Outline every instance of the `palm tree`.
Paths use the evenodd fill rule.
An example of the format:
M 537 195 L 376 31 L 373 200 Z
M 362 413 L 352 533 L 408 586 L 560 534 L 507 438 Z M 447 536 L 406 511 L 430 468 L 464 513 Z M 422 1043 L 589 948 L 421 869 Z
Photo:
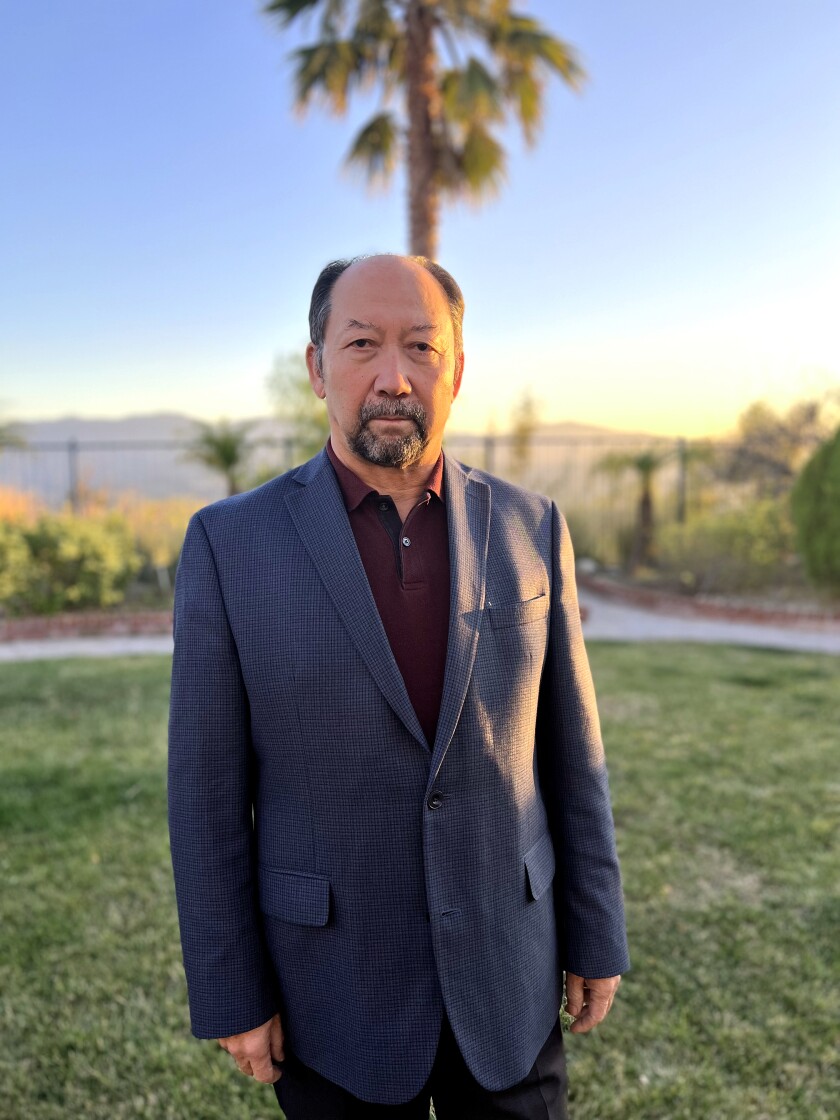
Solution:
M 631 572 L 640 567 L 651 567 L 654 563 L 655 520 L 654 516 L 653 479 L 656 473 L 675 452 L 672 447 L 663 451 L 651 449 L 638 452 L 617 452 L 606 455 L 596 465 L 596 469 L 619 477 L 630 469 L 637 474 L 639 485 L 635 529 L 629 567 Z
M 387 182 L 400 159 L 406 161 L 409 199 L 410 252 L 432 258 L 436 257 L 441 199 L 465 198 L 476 202 L 497 191 L 505 174 L 505 152 L 493 132 L 512 114 L 518 121 L 528 145 L 534 144 L 542 118 L 546 80 L 554 73 L 576 89 L 585 75 L 572 47 L 549 33 L 537 20 L 512 10 L 507 0 L 309 0 L 270 0 L 264 10 L 284 27 L 320 8 L 320 40 L 293 52 L 296 105 L 303 110 L 319 98 L 332 111 L 343 115 L 352 92 L 377 84 L 383 96 L 379 111 L 360 130 L 349 148 L 348 163 L 361 167 L 371 182 Z M 398 93 L 402 100 L 402 114 L 391 110 Z M 449 66 L 440 60 L 445 50 Z
M 222 419 L 216 425 L 196 420 L 199 430 L 186 454 L 187 458 L 203 463 L 207 467 L 224 475 L 229 496 L 239 493 L 242 473 L 250 453 L 251 448 L 248 442 L 248 434 L 255 422 L 251 421 L 235 424 Z

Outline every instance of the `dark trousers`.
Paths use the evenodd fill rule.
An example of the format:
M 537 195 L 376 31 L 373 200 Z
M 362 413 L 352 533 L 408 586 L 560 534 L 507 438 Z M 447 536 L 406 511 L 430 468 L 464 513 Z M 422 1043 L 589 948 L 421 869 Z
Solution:
M 524 1079 L 508 1089 L 492 1092 L 481 1087 L 471 1075 L 462 1057 L 446 1017 L 444 1017 L 438 1049 L 428 1082 L 417 1097 L 402 1105 L 382 1105 L 363 1102 L 301 1063 L 287 1051 L 283 1075 L 275 1085 L 278 1101 L 288 1120 L 428 1120 L 430 1096 L 434 1102 L 437 1120 L 567 1120 L 567 1074 L 561 1026 L 558 1018 L 529 1073 Z

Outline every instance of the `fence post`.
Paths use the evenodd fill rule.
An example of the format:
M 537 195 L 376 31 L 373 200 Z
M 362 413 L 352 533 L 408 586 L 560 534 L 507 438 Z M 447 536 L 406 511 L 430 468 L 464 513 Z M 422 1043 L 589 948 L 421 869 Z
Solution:
M 77 513 L 79 509 L 79 496 L 78 462 L 79 448 L 78 441 L 75 437 L 69 439 L 67 443 L 68 463 L 69 490 L 68 494 L 70 505 L 73 512 Z
M 687 492 L 687 445 L 684 437 L 680 437 L 677 441 L 677 457 L 678 463 L 676 521 L 682 525 L 686 520 Z

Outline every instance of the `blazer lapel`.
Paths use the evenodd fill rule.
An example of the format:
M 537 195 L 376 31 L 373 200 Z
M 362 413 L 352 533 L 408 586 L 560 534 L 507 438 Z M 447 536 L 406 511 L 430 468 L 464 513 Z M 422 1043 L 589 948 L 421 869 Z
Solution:
M 452 738 L 462 710 L 474 665 L 485 595 L 486 567 L 490 520 L 491 492 L 488 485 L 470 476 L 459 463 L 447 456 L 445 460 L 445 492 L 450 548 L 450 616 L 444 687 L 430 771 L 430 784 L 434 782 Z
M 303 465 L 294 476 L 300 487 L 286 496 L 286 503 L 295 526 L 350 636 L 388 703 L 407 728 L 427 751 L 429 747 L 408 695 L 385 633 L 355 541 L 338 483 L 325 452 Z

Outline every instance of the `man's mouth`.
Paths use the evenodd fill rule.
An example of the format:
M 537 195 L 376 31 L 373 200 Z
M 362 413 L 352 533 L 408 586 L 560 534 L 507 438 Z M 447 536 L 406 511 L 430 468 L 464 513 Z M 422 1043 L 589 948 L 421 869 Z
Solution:
M 411 417 L 403 416 L 380 416 L 378 417 L 373 417 L 367 422 L 377 421 L 391 424 L 392 423 L 406 423 L 404 422 L 416 423 Z

